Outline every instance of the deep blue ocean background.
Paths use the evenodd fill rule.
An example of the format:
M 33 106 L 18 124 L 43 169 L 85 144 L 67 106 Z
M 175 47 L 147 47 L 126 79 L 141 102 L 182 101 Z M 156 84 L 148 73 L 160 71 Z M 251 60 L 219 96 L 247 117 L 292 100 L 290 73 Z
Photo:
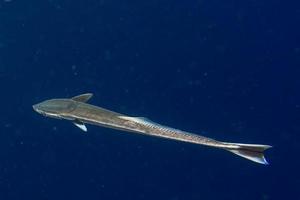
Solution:
M 0 86 L 1 90 L 0 141 L 0 200 L 57 200 L 64 199 L 81 200 L 132 199 L 153 200 L 243 199 L 247 200 L 300 199 L 300 116 L 300 39 L 300 3 L 296 1 L 270 0 L 223 1 L 217 0 L 153 0 L 149 1 L 95 0 L 80 1 L 76 0 L 0 0 Z M 190 144 L 131 134 L 89 125 L 87 135 L 69 122 L 42 117 L 32 110 L 32 105 L 46 99 L 61 97 L 70 97 L 91 91 L 94 95 L 90 103 L 132 116 L 144 116 L 162 124 L 226 141 L 235 142 L 269 144 L 275 146 L 265 153 L 270 165 L 265 166 L 254 163 L 221 150 Z

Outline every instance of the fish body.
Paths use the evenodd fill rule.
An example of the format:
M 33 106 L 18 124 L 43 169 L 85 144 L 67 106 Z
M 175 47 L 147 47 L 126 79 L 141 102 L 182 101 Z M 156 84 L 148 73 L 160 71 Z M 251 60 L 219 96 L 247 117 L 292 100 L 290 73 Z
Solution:
M 144 117 L 132 117 L 96 106 L 86 103 L 92 96 L 91 92 L 68 99 L 52 99 L 44 101 L 38 104 L 33 105 L 33 109 L 37 112 L 45 116 L 55 118 L 70 120 L 78 127 L 84 131 L 87 131 L 85 124 L 91 124 L 124 131 L 170 139 L 213 147 L 227 150 L 233 153 L 258 163 L 264 164 L 268 164 L 264 156 L 263 151 L 271 147 L 270 145 L 249 144 L 233 143 L 223 142 L 199 135 L 176 129 L 156 123 Z

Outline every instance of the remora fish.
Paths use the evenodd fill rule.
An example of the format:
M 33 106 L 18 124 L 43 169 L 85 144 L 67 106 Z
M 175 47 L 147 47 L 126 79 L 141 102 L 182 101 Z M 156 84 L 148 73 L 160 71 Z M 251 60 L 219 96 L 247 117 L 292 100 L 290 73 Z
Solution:
M 55 118 L 70 120 L 77 126 L 84 131 L 88 131 L 84 123 L 92 124 L 110 128 L 116 129 L 153 136 L 187 142 L 223 149 L 255 162 L 263 164 L 268 164 L 264 156 L 263 151 L 271 147 L 270 145 L 251 144 L 231 143 L 218 141 L 213 139 L 183 131 L 158 124 L 142 117 L 131 117 L 86 103 L 92 96 L 91 92 L 68 99 L 53 99 L 47 100 L 33 106 L 33 109 L 37 112 L 45 116 Z

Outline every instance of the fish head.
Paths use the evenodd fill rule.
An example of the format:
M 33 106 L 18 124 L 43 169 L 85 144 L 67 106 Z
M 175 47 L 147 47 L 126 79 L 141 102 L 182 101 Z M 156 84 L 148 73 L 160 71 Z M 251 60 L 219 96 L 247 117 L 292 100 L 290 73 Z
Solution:
M 33 109 L 40 114 L 49 117 L 62 119 L 60 118 L 66 118 L 67 114 L 71 112 L 76 108 L 76 104 L 72 100 L 68 99 L 50 99 L 37 104 L 33 105 Z

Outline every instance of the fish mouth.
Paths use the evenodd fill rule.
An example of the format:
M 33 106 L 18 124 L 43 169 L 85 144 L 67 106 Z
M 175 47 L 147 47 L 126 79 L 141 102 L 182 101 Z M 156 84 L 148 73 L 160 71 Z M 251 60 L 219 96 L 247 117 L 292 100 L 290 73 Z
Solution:
M 38 104 L 36 104 L 32 106 L 34 111 L 39 112 L 37 113 L 41 113 L 41 110 L 37 107 L 39 107 Z
M 37 104 L 36 104 L 32 106 L 33 110 L 38 111 L 37 106 L 38 108 Z
M 32 106 L 34 111 L 35 111 L 40 114 L 46 116 L 45 112 L 41 109 L 40 108 L 39 104 L 36 104 Z

